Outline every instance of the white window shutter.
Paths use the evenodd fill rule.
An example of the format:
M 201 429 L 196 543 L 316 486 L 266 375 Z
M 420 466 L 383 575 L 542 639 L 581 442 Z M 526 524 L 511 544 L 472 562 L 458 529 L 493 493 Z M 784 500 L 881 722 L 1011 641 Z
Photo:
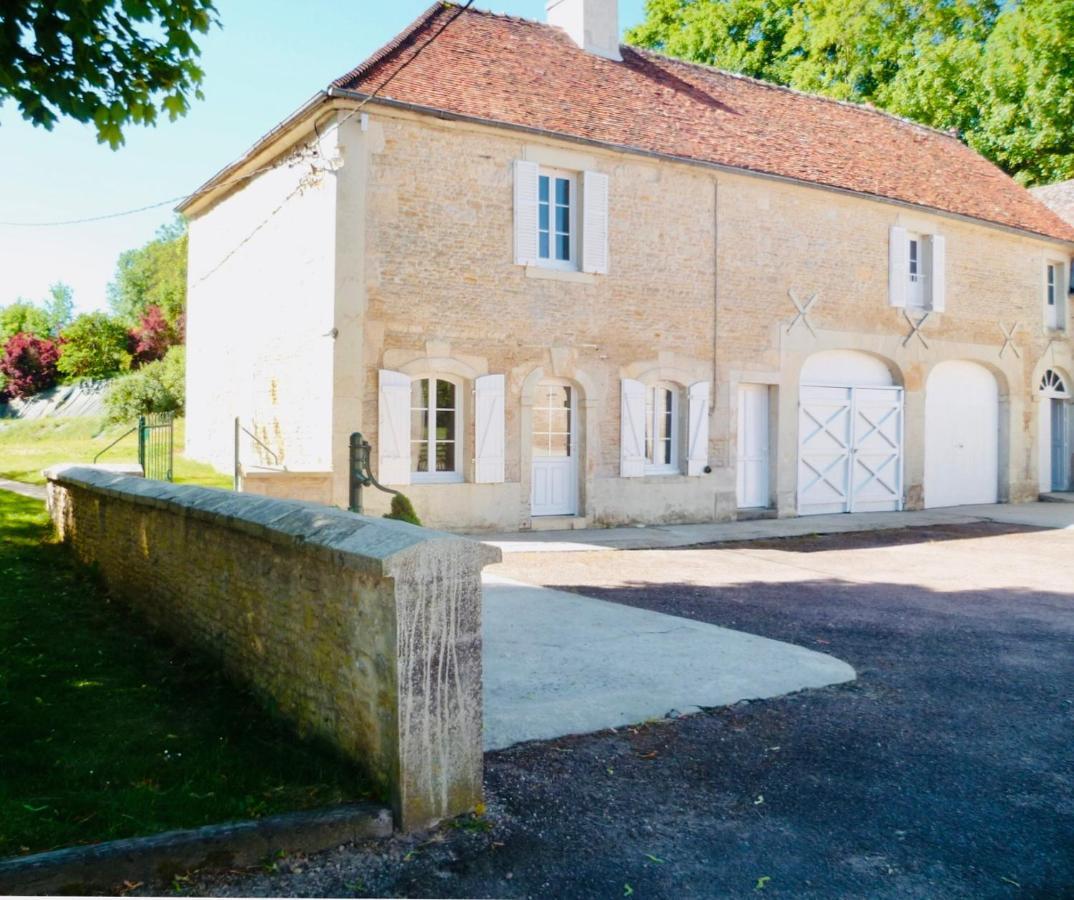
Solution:
M 906 229 L 898 226 L 892 226 L 890 230 L 889 245 L 889 302 L 892 307 L 905 308 L 909 281 L 909 243 Z
M 505 420 L 504 415 L 505 377 L 502 373 L 478 377 L 475 381 L 475 483 L 502 483 L 505 479 Z
M 646 386 L 637 380 L 623 379 L 621 383 L 621 477 L 639 477 L 645 474 L 645 398 Z
M 709 412 L 710 384 L 707 380 L 690 385 L 688 393 L 688 402 L 689 410 L 688 431 L 687 476 L 701 476 L 708 464 L 709 442 Z
M 588 171 L 583 173 L 583 199 L 582 270 L 587 272 L 607 275 L 609 267 L 608 236 L 609 219 L 608 215 L 609 179 L 606 174 Z
M 929 308 L 936 312 L 943 312 L 945 308 L 945 273 L 946 269 L 945 250 L 945 238 L 941 235 L 931 235 L 930 240 L 930 279 L 931 291 Z
M 379 370 L 378 456 L 378 481 L 390 485 L 409 484 L 411 471 L 410 430 L 411 380 L 406 374 L 388 370 Z
M 514 199 L 515 263 L 523 266 L 537 263 L 539 253 L 538 228 L 539 168 L 537 163 L 517 159 L 514 164 Z

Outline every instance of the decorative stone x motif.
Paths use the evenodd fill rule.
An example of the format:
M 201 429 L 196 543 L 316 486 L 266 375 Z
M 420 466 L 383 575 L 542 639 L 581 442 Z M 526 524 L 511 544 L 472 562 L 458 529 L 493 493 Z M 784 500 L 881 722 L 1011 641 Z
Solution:
M 817 299 L 817 292 L 811 294 L 803 301 L 800 300 L 794 290 L 790 289 L 788 294 L 797 311 L 797 313 L 787 327 L 787 331 L 789 334 L 800 320 L 816 339 L 816 334 L 808 318 L 808 314 L 810 309 Z
M 902 343 L 904 348 L 916 336 L 925 349 L 930 349 L 920 330 L 931 314 L 931 311 L 925 311 L 919 320 L 915 323 L 904 308 L 903 315 L 907 322 L 911 326 L 911 330 Z
M 999 356 L 1001 359 L 1008 346 L 1009 346 L 1017 359 L 1022 357 L 1017 347 L 1014 343 L 1013 338 L 1020 326 L 1020 322 L 1015 322 L 1009 329 L 1000 322 L 999 327 L 1004 336 L 1004 342 L 999 352 Z

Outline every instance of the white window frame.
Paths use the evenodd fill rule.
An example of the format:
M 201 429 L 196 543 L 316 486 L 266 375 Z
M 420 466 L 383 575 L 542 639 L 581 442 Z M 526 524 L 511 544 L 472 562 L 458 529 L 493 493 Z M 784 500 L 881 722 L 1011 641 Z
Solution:
M 1043 282 L 1044 324 L 1046 329 L 1065 332 L 1067 328 L 1067 278 L 1066 263 L 1058 259 L 1045 259 Z M 1049 276 L 1054 277 L 1054 282 L 1049 284 Z
M 908 231 L 907 234 L 906 309 L 927 310 L 932 308 L 930 287 L 933 275 L 931 255 L 928 250 L 929 243 L 928 236 L 918 232 Z
M 646 475 L 674 475 L 682 473 L 680 441 L 681 425 L 682 387 L 672 382 L 654 382 L 645 386 L 645 456 L 644 471 Z M 650 445 L 650 433 L 655 436 L 658 432 L 657 423 L 658 417 L 667 416 L 667 411 L 662 408 L 658 409 L 655 399 L 656 391 L 667 391 L 671 398 L 671 419 L 669 432 L 670 454 L 671 463 L 655 462 L 655 452 L 658 445 L 666 443 L 663 439 L 659 442 L 653 441 Z
M 430 422 L 430 432 L 424 441 L 415 438 L 413 431 L 413 413 L 420 408 L 413 405 L 413 392 L 411 396 L 410 408 L 411 418 L 410 429 L 411 471 L 411 483 L 456 483 L 464 481 L 463 468 L 463 449 L 464 386 L 458 378 L 435 374 L 413 377 L 411 384 L 411 390 L 422 381 L 430 382 L 428 398 L 432 406 L 427 409 L 434 413 Z M 427 460 L 430 465 L 435 465 L 435 452 L 436 438 L 431 436 L 435 430 L 435 413 L 440 408 L 435 406 L 436 384 L 440 381 L 452 384 L 455 390 L 454 423 L 454 433 L 452 439 L 455 446 L 454 469 L 450 471 L 434 471 L 422 472 L 417 470 L 419 456 L 416 445 L 426 442 L 429 446 Z
M 537 217 L 537 254 L 536 265 L 545 268 L 569 271 L 580 271 L 580 264 L 578 231 L 580 198 L 578 173 L 565 170 L 539 166 L 538 172 Z M 569 260 L 559 260 L 555 258 L 556 246 L 555 186 L 558 179 L 567 181 L 569 186 L 568 222 L 569 232 Z M 549 257 L 541 257 L 540 244 L 542 232 L 540 221 L 542 202 L 540 198 L 540 185 L 543 178 L 549 178 Z

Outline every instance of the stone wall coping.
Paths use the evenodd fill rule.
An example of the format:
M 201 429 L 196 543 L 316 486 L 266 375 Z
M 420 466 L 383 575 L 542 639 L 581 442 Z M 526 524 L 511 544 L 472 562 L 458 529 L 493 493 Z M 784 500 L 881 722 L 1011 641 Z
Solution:
M 197 521 L 215 522 L 268 541 L 285 545 L 299 544 L 331 556 L 347 567 L 379 577 L 395 577 L 427 544 L 454 545 L 484 565 L 501 561 L 500 551 L 471 539 L 394 520 L 364 516 L 330 506 L 238 493 L 222 489 L 170 483 L 116 473 L 105 468 L 74 464 L 61 464 L 47 469 L 44 474 L 50 483 L 85 489 L 138 505 L 167 510 Z

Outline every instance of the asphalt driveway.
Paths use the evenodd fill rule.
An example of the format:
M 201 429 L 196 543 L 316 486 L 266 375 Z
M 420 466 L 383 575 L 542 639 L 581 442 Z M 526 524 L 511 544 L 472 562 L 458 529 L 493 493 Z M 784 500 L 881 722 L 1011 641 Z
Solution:
M 197 878 L 179 885 L 186 892 L 243 895 L 590 897 L 768 896 L 863 897 L 1074 897 L 1074 537 L 1069 533 L 983 523 L 672 550 L 512 554 L 495 574 L 761 635 L 832 654 L 858 670 L 854 682 L 636 727 L 521 745 L 486 755 L 487 815 L 425 835 L 279 862 L 272 871 Z

